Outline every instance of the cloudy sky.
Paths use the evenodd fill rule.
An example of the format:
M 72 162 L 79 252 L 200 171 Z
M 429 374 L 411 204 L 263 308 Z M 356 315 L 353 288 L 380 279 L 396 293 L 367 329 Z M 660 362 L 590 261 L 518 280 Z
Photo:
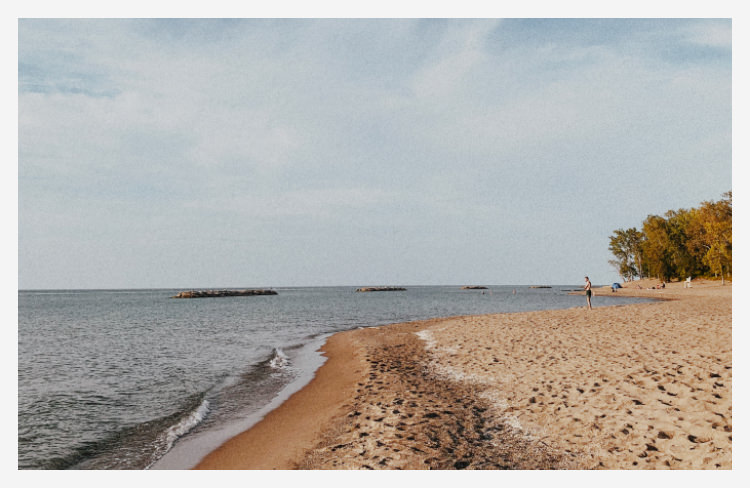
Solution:
M 639 226 L 646 216 L 717 199 L 732 187 L 731 21 L 727 20 L 488 20 L 73 20 L 39 19 L 18 22 L 18 283 L 20 288 L 111 288 L 425 284 L 581 284 L 584 274 L 600 285 L 620 279 L 609 263 L 608 237 L 615 228 Z

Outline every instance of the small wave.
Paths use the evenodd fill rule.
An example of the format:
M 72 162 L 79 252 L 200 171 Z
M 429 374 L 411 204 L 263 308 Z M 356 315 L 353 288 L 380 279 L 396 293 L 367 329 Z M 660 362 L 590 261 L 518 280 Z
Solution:
M 182 418 L 175 424 L 166 429 L 159 437 L 157 452 L 154 453 L 152 461 L 145 469 L 149 469 L 164 453 L 168 452 L 179 438 L 186 434 L 196 426 L 201 423 L 209 411 L 209 401 L 204 399 L 198 407 Z
M 273 356 L 267 364 L 272 368 L 277 369 L 281 369 L 289 365 L 290 361 L 288 357 L 281 348 L 276 347 L 274 350 Z
M 197 393 L 186 399 L 185 407 L 169 415 L 128 426 L 102 435 L 99 439 L 85 441 L 57 455 L 46 456 L 41 461 L 23 465 L 19 460 L 19 467 L 31 469 L 52 469 L 56 470 L 71 469 L 79 470 L 98 469 L 148 469 L 169 450 L 178 438 L 184 435 L 200 423 L 207 415 L 209 409 L 206 392 Z
M 208 400 L 204 400 L 197 409 L 192 412 L 175 425 L 169 428 L 165 434 L 165 438 L 167 442 L 167 450 L 172 446 L 177 439 L 188 432 L 202 421 L 205 417 L 209 410 L 209 405 Z

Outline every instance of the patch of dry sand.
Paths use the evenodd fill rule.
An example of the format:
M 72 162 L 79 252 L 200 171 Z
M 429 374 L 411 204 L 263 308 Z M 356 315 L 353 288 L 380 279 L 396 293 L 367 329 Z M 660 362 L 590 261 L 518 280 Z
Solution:
M 523 432 L 561 451 L 574 454 L 582 468 L 643 468 L 732 469 L 732 405 L 731 287 L 701 282 L 686 290 L 678 282 L 663 290 L 636 289 L 634 283 L 617 293 L 672 299 L 664 302 L 623 306 L 498 315 L 448 320 L 421 333 L 427 340 L 431 372 L 440 377 L 474 383 L 484 397 L 492 399 L 496 413 L 516 420 Z M 596 292 L 611 293 L 608 288 Z

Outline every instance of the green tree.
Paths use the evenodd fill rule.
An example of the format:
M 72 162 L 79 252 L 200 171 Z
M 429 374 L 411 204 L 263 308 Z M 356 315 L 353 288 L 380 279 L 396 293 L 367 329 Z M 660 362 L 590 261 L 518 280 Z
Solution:
M 649 215 L 643 223 L 643 233 L 645 238 L 642 246 L 643 252 L 643 260 L 649 276 L 656 277 L 664 281 L 670 281 L 675 274 L 674 267 L 672 263 L 672 246 L 670 240 L 670 232 L 668 220 L 661 216 Z
M 692 276 L 720 275 L 724 284 L 726 274 L 732 275 L 732 195 L 731 191 L 724 194 L 722 199 L 717 202 L 709 201 L 703 202 L 699 208 L 672 210 L 666 212 L 663 216 L 649 215 L 643 223 L 641 232 L 634 228 L 615 230 L 610 239 L 609 248 L 615 258 L 609 262 L 616 268 L 624 280 L 647 276 L 669 281 L 675 278 L 683 279 Z
M 624 281 L 630 281 L 636 277 L 643 277 L 643 263 L 641 246 L 643 242 L 643 234 L 635 228 L 627 229 L 616 229 L 610 239 L 609 249 L 616 258 L 610 262 L 618 271 Z
M 697 210 L 691 230 L 691 237 L 690 242 L 694 250 L 702 250 L 702 262 L 709 267 L 710 271 L 721 276 L 723 285 L 725 281 L 725 273 L 731 274 L 732 268 L 732 195 L 731 191 L 724 194 L 722 199 L 717 202 L 709 201 L 703 202 Z
M 696 217 L 696 209 L 687 210 L 683 209 L 675 211 L 670 210 L 664 214 L 667 221 L 667 229 L 669 241 L 669 247 L 668 251 L 674 276 L 682 280 L 690 276 L 696 276 L 702 274 L 704 267 L 701 254 L 694 251 L 689 244 L 692 238 L 692 231 Z

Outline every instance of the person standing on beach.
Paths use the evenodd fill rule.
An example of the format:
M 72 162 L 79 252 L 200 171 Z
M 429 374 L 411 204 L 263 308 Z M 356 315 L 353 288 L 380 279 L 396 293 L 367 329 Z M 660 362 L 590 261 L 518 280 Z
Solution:
M 588 276 L 585 276 L 585 284 L 584 288 L 586 296 L 588 307 L 588 309 L 592 309 L 591 300 L 592 292 L 591 287 L 591 283 Z

